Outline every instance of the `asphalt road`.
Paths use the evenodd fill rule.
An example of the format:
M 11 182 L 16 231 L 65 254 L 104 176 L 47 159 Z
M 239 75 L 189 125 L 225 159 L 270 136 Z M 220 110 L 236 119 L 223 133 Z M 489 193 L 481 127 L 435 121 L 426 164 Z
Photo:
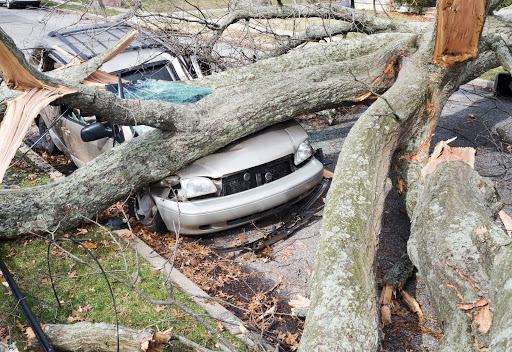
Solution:
M 29 49 L 38 43 L 40 38 L 51 31 L 67 27 L 79 23 L 84 25 L 93 21 L 92 19 L 88 19 L 77 13 L 59 12 L 51 11 L 41 8 L 7 9 L 3 4 L 0 8 L 0 26 L 14 41 L 20 49 Z

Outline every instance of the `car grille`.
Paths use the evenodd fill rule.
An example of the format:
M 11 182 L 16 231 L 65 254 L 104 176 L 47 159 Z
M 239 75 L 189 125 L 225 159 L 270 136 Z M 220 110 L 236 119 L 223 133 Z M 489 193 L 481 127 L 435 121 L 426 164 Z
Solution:
M 293 162 L 293 158 L 291 156 L 284 159 L 277 160 L 242 171 L 236 174 L 230 175 L 222 178 L 222 188 L 220 196 L 224 196 L 234 194 L 258 187 L 265 184 L 279 179 L 292 173 L 295 169 Z

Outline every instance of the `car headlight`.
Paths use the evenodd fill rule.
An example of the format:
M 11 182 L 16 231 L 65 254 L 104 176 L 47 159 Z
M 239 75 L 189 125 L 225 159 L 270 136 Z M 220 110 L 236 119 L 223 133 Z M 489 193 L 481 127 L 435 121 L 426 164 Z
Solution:
M 217 192 L 217 188 L 213 182 L 213 181 L 205 177 L 195 177 L 188 179 L 181 179 L 181 185 L 182 189 L 186 198 L 192 198 L 197 197 L 208 194 L 215 193 Z
M 301 164 L 302 162 L 306 160 L 314 154 L 313 150 L 309 143 L 310 142 L 306 140 L 300 144 L 297 150 L 294 155 L 294 164 L 297 165 Z

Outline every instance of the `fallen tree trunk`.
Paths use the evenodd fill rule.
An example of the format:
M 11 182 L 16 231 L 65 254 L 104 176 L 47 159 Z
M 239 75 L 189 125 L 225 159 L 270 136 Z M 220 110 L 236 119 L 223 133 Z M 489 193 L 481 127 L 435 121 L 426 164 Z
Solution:
M 219 148 L 241 137 L 270 125 L 305 113 L 339 105 L 346 101 L 359 102 L 371 95 L 370 91 L 383 92 L 394 83 L 401 61 L 415 47 L 403 48 L 411 44 L 412 36 L 406 36 L 392 43 L 393 50 L 379 50 L 366 57 L 346 62 L 332 63 L 315 73 L 316 68 L 302 68 L 298 71 L 304 74 L 303 84 L 293 91 L 286 92 L 295 77 L 289 77 L 273 82 L 260 81 L 239 86 L 226 87 L 194 104 L 180 107 L 188 112 L 184 115 L 172 116 L 176 109 L 165 111 L 165 103 L 176 108 L 175 104 L 153 101 L 153 112 L 159 109 L 157 119 L 166 116 L 175 120 L 193 118 L 184 132 L 177 133 L 155 130 L 135 139 L 127 144 L 111 149 L 65 179 L 45 186 L 14 190 L 0 190 L 0 238 L 15 238 L 18 234 L 33 231 L 52 231 L 57 228 L 66 229 L 78 225 L 88 217 L 93 217 L 119 200 L 123 200 L 143 187 L 181 169 L 197 158 L 210 154 Z M 110 110 L 121 110 L 111 101 L 101 101 L 92 109 L 97 96 L 77 93 L 69 96 L 75 105 L 89 111 L 103 108 L 102 116 L 107 116 Z M 339 79 L 333 74 L 342 72 L 367 76 L 361 81 Z M 133 104 L 135 115 L 152 114 L 140 106 L 134 107 L 140 102 L 125 100 Z M 259 66 L 271 67 L 277 58 Z M 359 40 L 354 42 L 354 46 L 362 50 Z M 333 84 L 337 87 L 328 89 Z M 215 100 L 220 98 L 222 104 Z
M 496 223 L 495 219 L 502 205 L 498 199 L 491 181 L 481 177 L 468 165 L 460 161 L 440 163 L 434 172 L 426 178 L 424 190 L 417 203 L 412 220 L 411 238 L 408 243 L 408 251 L 412 261 L 424 279 L 430 298 L 446 332 L 439 349 L 443 351 L 464 351 L 489 349 L 493 351 L 504 351 L 512 349 L 512 315 L 510 309 L 512 305 L 511 281 L 512 255 L 512 241 Z
M 94 323 L 81 322 L 74 324 L 55 324 L 45 325 L 43 329 L 48 338 L 49 342 L 56 351 L 75 351 L 79 350 L 85 352 L 113 352 L 117 351 L 117 330 L 115 325 L 100 323 Z M 165 343 L 169 341 L 170 337 L 164 338 L 153 330 L 145 329 L 140 330 L 119 326 L 119 350 L 125 352 L 145 352 L 158 351 L 157 346 L 161 346 Z M 36 338 L 28 330 L 28 344 L 29 350 L 41 350 Z
M 349 133 L 339 158 L 334 177 L 327 199 L 315 266 L 310 287 L 311 303 L 299 351 L 377 351 L 379 347 L 379 329 L 375 282 L 375 262 L 383 201 L 384 185 L 391 167 L 391 157 L 395 152 L 394 161 L 396 167 L 394 179 L 399 192 L 407 195 L 407 205 L 410 215 L 423 191 L 420 179 L 420 172 L 429 150 L 430 140 L 441 112 L 450 95 L 466 80 L 475 78 L 475 68 L 489 59 L 483 51 L 473 61 L 455 64 L 445 68 L 432 63 L 432 53 L 435 38 L 424 35 L 418 42 L 419 49 L 405 61 L 395 84 L 363 114 Z M 491 22 L 486 30 L 492 31 L 502 24 Z M 512 39 L 510 31 L 506 31 L 507 37 L 508 43 Z

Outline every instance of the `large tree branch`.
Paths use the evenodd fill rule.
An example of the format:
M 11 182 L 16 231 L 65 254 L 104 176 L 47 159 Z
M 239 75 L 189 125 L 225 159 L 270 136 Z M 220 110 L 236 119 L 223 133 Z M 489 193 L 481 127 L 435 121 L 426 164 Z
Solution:
M 71 213 L 64 221 L 61 215 L 74 211 L 86 216 L 91 216 L 146 185 L 159 180 L 169 174 L 179 170 L 195 159 L 208 154 L 234 140 L 265 127 L 309 112 L 323 110 L 349 101 L 353 103 L 361 101 L 373 91 L 382 93 L 392 85 L 401 65 L 401 61 L 407 54 L 403 47 L 403 43 L 397 42 L 394 50 L 382 50 L 358 60 L 316 67 L 312 70 L 307 68 L 300 74 L 301 80 L 279 77 L 271 84 L 266 81 L 224 88 L 191 106 L 181 107 L 184 112 L 175 119 L 198 115 L 196 128 L 186 128 L 183 133 L 175 134 L 156 130 L 138 138 L 127 144 L 113 149 L 93 161 L 85 168 L 80 169 L 67 178 L 50 185 L 23 190 L 0 190 L 0 207 L 9 211 L 3 211 L 0 223 L 0 234 L 10 237 L 27 230 L 42 230 L 60 225 L 64 228 L 77 225 L 83 218 Z M 89 106 L 78 99 L 91 97 L 82 93 L 69 100 L 77 106 Z M 118 107 L 102 107 L 101 104 L 113 104 L 98 101 L 99 108 L 109 109 L 114 116 Z M 156 113 L 161 107 L 153 107 L 146 114 Z M 216 136 L 215 141 L 205 139 L 203 135 Z M 16 203 L 15 199 L 22 199 L 32 204 Z M 360 81 L 353 81 L 353 75 L 365 78 Z M 112 121 L 117 121 L 111 116 L 107 116 Z M 141 116 L 145 112 L 137 111 Z
M 418 33 L 423 33 L 431 27 L 431 23 L 420 23 L 396 22 L 379 18 L 371 14 L 341 6 L 317 4 L 305 5 L 263 6 L 259 6 L 247 1 L 243 1 L 238 4 L 224 16 L 219 19 L 212 19 L 195 14 L 185 15 L 177 15 L 173 13 L 165 14 L 157 14 L 160 18 L 165 17 L 178 21 L 187 21 L 201 24 L 214 33 L 208 42 L 207 46 L 212 47 L 229 27 L 243 20 L 244 21 L 252 19 L 281 19 L 304 18 L 319 18 L 325 21 L 341 21 L 350 24 L 350 31 L 372 34 L 384 32 Z M 343 25 L 332 24 L 332 26 L 339 27 Z
M 304 31 L 297 33 L 292 36 L 285 36 L 286 38 L 267 56 L 280 56 L 301 45 L 310 42 L 323 40 L 325 38 L 330 38 L 339 34 L 345 34 L 354 30 L 354 24 L 345 22 L 338 22 L 340 21 L 332 23 L 314 23 L 307 27 Z
M 458 89 L 461 82 L 458 77 L 468 69 L 467 63 L 456 64 L 446 69 L 431 62 L 432 39 L 427 37 L 423 40 L 419 50 L 406 61 L 395 85 L 367 110 L 352 129 L 341 152 L 334 178 L 327 200 L 320 240 L 317 259 L 311 285 L 311 304 L 301 345 L 303 351 L 333 350 L 340 347 L 345 350 L 376 350 L 379 342 L 377 310 L 375 305 L 374 262 L 378 240 L 385 181 L 389 170 L 391 155 L 397 150 L 402 151 L 395 159 L 406 163 L 410 178 L 397 183 L 401 192 L 408 190 L 408 208 L 411 214 L 418 196 L 422 194 L 423 189 L 419 184 L 419 170 L 427 156 L 430 138 L 444 105 L 451 94 Z M 471 75 L 477 71 L 477 67 L 471 67 Z
M 279 79 L 292 79 L 296 81 L 301 78 L 295 76 L 296 71 L 310 68 L 312 72 L 319 71 L 319 67 L 327 67 L 336 63 L 356 61 L 360 58 L 386 49 L 389 44 L 393 48 L 400 48 L 410 53 L 416 50 L 417 35 L 409 34 L 381 34 L 363 37 L 331 43 L 323 43 L 314 46 L 301 48 L 279 57 L 268 58 L 243 67 L 218 73 L 193 81 L 183 82 L 213 89 L 224 86 L 237 85 L 246 82 L 263 81 L 275 81 L 274 76 L 279 75 Z
M 352 103 L 357 103 L 364 99 L 371 85 L 373 91 L 381 93 L 388 89 L 394 81 L 393 66 L 410 51 L 414 51 L 415 36 L 403 35 L 383 48 L 384 44 L 377 44 L 377 38 L 374 45 L 369 44 L 368 49 L 360 39 L 343 45 L 348 50 L 344 53 L 339 53 L 339 45 L 332 48 L 328 46 L 314 52 L 306 49 L 306 54 L 311 54 L 307 63 L 297 64 L 297 58 L 300 53 L 262 61 L 253 65 L 224 74 L 220 74 L 191 82 L 202 86 L 213 87 L 229 85 L 194 104 L 186 106 L 157 101 L 141 101 L 120 99 L 113 94 L 82 85 L 66 84 L 80 92 L 60 99 L 56 102 L 83 109 L 100 116 L 113 123 L 125 125 L 143 124 L 159 128 L 163 130 L 192 131 L 200 129 L 201 121 L 210 119 L 214 116 L 253 116 L 260 114 L 267 115 L 271 119 L 271 111 L 277 112 L 282 111 L 285 120 L 301 114 Z M 282 97 L 276 95 L 276 91 L 285 97 L 287 91 L 293 91 L 295 102 L 287 102 L 287 107 L 283 106 Z M 262 101 L 268 102 L 260 111 L 254 110 Z M 363 77 L 360 82 L 353 81 L 353 76 Z M 219 104 L 219 102 L 231 102 L 228 104 Z
M 431 63 L 430 38 L 423 41 L 422 48 L 405 63 L 394 86 L 372 105 L 359 119 L 348 135 L 338 161 L 332 185 L 327 198 L 319 244 L 317 260 L 311 282 L 311 304 L 300 348 L 301 351 L 353 350 L 375 351 L 379 343 L 375 283 L 375 261 L 384 195 L 384 188 L 392 155 L 401 140 L 412 134 L 426 121 L 432 119 L 432 90 L 448 96 L 456 87 L 451 87 L 445 92 L 440 67 Z M 434 102 L 437 115 L 442 106 Z

